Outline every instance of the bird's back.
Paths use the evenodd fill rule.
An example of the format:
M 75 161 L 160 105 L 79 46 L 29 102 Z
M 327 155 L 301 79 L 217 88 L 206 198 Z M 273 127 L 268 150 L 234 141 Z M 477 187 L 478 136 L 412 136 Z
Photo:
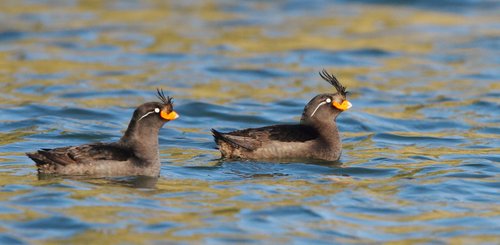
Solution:
M 74 146 L 49 149 L 42 149 L 32 153 L 26 153 L 35 162 L 39 173 L 46 174 L 79 175 L 109 176 L 132 175 L 156 175 L 159 173 L 159 164 L 153 164 L 158 166 L 149 166 L 150 164 L 141 163 L 141 159 L 138 159 L 134 154 L 132 149 L 117 143 L 96 143 L 78 146 Z M 149 167 L 144 167 L 146 164 Z
M 332 154 L 331 149 L 327 146 L 323 144 L 319 133 L 315 128 L 305 125 L 275 125 L 259 128 L 252 128 L 225 133 L 222 133 L 212 129 L 213 136 L 224 158 L 264 159 L 305 158 L 316 158 L 326 160 L 338 160 L 338 154 Z

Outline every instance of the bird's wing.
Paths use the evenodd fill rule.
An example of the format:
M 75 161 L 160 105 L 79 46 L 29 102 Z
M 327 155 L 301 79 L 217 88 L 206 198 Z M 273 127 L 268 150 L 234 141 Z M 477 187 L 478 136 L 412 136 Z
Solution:
M 125 161 L 130 158 L 132 154 L 131 151 L 122 146 L 117 144 L 96 143 L 94 144 L 89 144 L 78 146 L 65 147 L 52 149 L 43 149 L 31 155 L 37 154 L 39 158 L 44 158 L 42 162 L 62 165 L 77 164 L 84 164 L 102 160 L 106 160 Z
M 270 143 L 291 142 L 304 142 L 318 138 L 319 134 L 314 128 L 304 125 L 275 125 L 259 128 L 252 128 L 225 133 L 221 133 L 213 130 L 215 138 L 223 140 L 231 145 L 244 148 L 248 150 L 254 150 Z

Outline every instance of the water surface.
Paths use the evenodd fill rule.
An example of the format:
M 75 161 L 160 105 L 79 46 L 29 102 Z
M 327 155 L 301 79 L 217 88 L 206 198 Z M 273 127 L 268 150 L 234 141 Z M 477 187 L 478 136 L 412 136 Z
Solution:
M 0 15 L 0 244 L 105 243 L 270 243 L 327 244 L 332 243 L 443 243 L 492 244 L 500 242 L 500 139 L 499 4 L 495 1 L 411 1 L 407 5 L 396 1 L 207 1 L 26 1 L 2 1 Z M 306 103 L 316 94 L 334 91 L 316 73 L 324 68 L 337 75 L 352 93 L 348 99 L 355 105 L 337 119 L 345 145 L 340 163 L 220 161 L 209 131 L 212 127 L 223 130 L 297 122 Z M 135 106 L 155 99 L 154 91 L 158 86 L 175 98 L 175 108 L 182 117 L 167 124 L 160 134 L 162 166 L 161 178 L 38 178 L 34 165 L 23 153 L 38 149 L 120 139 Z

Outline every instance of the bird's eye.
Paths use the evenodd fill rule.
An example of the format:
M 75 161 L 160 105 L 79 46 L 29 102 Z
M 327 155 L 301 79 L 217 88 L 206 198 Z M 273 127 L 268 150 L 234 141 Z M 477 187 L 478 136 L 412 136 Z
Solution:
M 331 103 L 332 102 L 331 98 L 327 98 L 326 101 L 327 103 Z
M 155 108 L 154 111 L 155 113 L 159 113 L 160 111 L 160 109 L 159 108 Z

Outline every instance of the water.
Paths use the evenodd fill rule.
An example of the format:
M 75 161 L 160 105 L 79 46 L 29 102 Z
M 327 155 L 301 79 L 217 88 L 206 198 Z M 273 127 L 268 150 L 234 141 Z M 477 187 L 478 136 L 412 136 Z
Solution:
M 499 3 L 495 1 L 411 1 L 405 5 L 397 1 L 243 1 L 1 1 L 0 17 L 0 244 L 44 243 L 258 243 L 376 243 L 380 242 L 494 244 L 500 242 L 500 166 L 500 58 Z M 316 75 L 323 68 L 336 74 L 352 93 L 349 97 L 354 106 L 337 118 L 345 147 L 340 163 L 220 161 L 209 131 L 213 127 L 224 130 L 297 122 L 305 103 L 316 94 L 334 91 Z M 166 125 L 160 135 L 162 165 L 161 178 L 38 178 L 34 165 L 23 152 L 98 141 L 115 141 L 121 136 L 135 106 L 155 99 L 154 92 L 158 86 L 175 98 L 175 108 L 182 117 Z

